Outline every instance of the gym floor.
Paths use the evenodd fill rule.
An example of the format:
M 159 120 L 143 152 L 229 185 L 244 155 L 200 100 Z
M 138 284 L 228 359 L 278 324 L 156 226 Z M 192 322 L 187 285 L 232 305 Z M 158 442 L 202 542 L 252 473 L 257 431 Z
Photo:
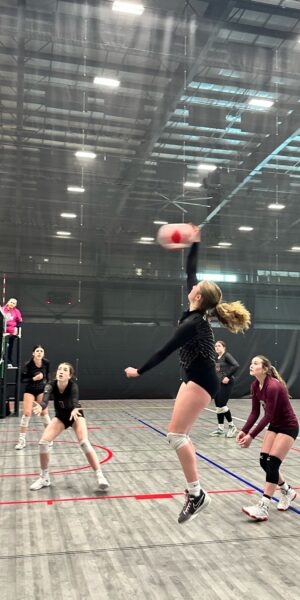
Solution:
M 50 469 L 52 486 L 36 492 L 29 491 L 29 486 L 39 472 L 39 451 L 37 443 L 42 429 L 41 421 L 35 416 L 30 422 L 27 447 L 18 453 L 14 448 L 18 435 L 19 418 L 10 417 L 0 422 L 1 526 L 0 572 L 1 600 L 43 600 L 49 598 L 68 600 L 126 600 L 130 598 L 158 600 L 193 600 L 198 597 L 207 600 L 234 600 L 246 595 L 248 600 L 300 600 L 300 501 L 297 497 L 287 512 L 276 511 L 276 501 L 272 503 L 269 522 L 253 522 L 240 510 L 243 505 L 257 503 L 265 477 L 259 466 L 260 439 L 255 440 L 249 449 L 240 449 L 233 439 L 210 437 L 209 433 L 216 427 L 216 417 L 212 405 L 200 417 L 191 435 L 197 449 L 201 483 L 211 496 L 212 502 L 195 520 L 181 526 L 176 522 L 184 499 L 184 479 L 176 456 L 168 446 L 165 437 L 173 400 L 103 400 L 82 402 L 88 423 L 90 440 L 97 452 L 110 486 L 108 493 L 102 494 L 98 491 L 94 475 L 80 449 L 72 430 L 65 431 L 54 444 Z M 298 438 L 285 461 L 283 471 L 287 480 L 295 489 L 299 489 L 300 444 Z M 230 405 L 237 427 L 242 425 L 250 410 L 250 400 L 230 400 Z M 292 405 L 300 418 L 300 401 L 294 400 Z

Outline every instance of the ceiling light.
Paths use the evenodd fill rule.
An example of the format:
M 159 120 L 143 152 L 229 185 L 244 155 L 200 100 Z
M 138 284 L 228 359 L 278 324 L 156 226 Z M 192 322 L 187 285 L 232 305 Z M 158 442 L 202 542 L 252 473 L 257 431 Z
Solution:
M 43 259 L 44 263 L 48 263 L 49 261 L 49 259 L 47 258 L 45 258 Z
M 156 221 L 153 221 L 154 224 L 159 225 L 164 225 L 169 223 L 166 221 L 154 220 Z
M 71 234 L 70 232 L 64 231 L 57 231 L 56 234 L 58 236 L 70 236 Z
M 250 99 L 248 102 L 249 105 L 264 108 L 269 108 L 273 106 L 274 105 L 274 101 L 258 97 L 257 97 Z
M 155 240 L 155 238 L 153 237 L 142 237 L 141 236 L 140 241 L 145 242 L 151 242 Z
M 120 83 L 120 81 L 116 79 L 111 78 L 101 77 L 96 76 L 95 78 L 94 76 L 94 84 L 101 85 L 106 87 L 115 88 L 119 87 Z
M 219 241 L 218 246 L 223 247 L 229 247 L 233 244 L 232 243 L 226 242 L 220 242 Z
M 85 188 L 84 187 L 76 186 L 68 186 L 67 189 L 68 192 L 79 193 L 83 193 L 85 192 Z
M 217 168 L 217 166 L 213 164 L 205 163 L 200 163 L 197 168 L 199 169 L 197 170 L 202 170 L 211 172 L 216 170 Z
M 300 252 L 300 246 L 292 246 L 294 247 L 291 247 L 290 251 L 291 249 L 291 251 Z
M 92 159 L 96 158 L 96 154 L 93 152 L 83 150 L 81 151 L 77 151 L 75 154 L 76 157 L 79 158 L 88 159 Z
M 72 219 L 77 217 L 78 216 L 74 213 L 62 213 L 59 215 L 63 218 L 67 218 Z
M 253 227 L 247 226 L 242 226 L 238 228 L 241 231 L 250 232 L 248 231 L 253 231 Z
M 200 188 L 202 184 L 198 182 L 189 181 L 185 181 L 184 183 L 184 187 L 198 189 Z
M 268 205 L 268 208 L 274 210 L 281 210 L 285 208 L 285 205 L 278 203 L 270 203 L 272 204 Z
M 113 2 L 112 9 L 113 11 L 136 15 L 138 16 L 142 15 L 144 11 L 144 7 L 142 4 L 130 2 L 126 2 L 121 0 L 116 0 Z

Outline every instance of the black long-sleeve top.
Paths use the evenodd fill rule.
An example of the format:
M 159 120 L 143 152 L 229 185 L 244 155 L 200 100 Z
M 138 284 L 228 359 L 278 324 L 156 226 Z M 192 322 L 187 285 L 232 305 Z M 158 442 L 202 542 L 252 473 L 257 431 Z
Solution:
M 229 352 L 225 352 L 221 357 L 217 358 L 216 363 L 216 369 L 217 375 L 220 381 L 225 377 L 231 378 L 235 374 L 239 367 L 239 364 L 233 356 Z
M 289 399 L 288 392 L 284 385 L 275 378 L 267 375 L 264 381 L 263 387 L 260 389 L 257 379 L 252 384 L 251 388 L 252 398 L 252 409 L 245 425 L 241 428 L 244 433 L 249 433 L 253 439 L 269 424 L 277 428 L 290 429 L 294 429 L 298 427 L 298 421 Z M 251 429 L 256 422 L 260 414 L 261 404 L 265 412 L 254 429 Z
M 41 405 L 43 409 L 46 408 L 51 397 L 54 401 L 55 412 L 67 411 L 71 412 L 75 408 L 81 408 L 81 405 L 79 401 L 79 389 L 77 383 L 70 379 L 67 385 L 63 392 L 60 392 L 57 384 L 57 380 L 56 380 L 46 385 L 43 398 Z
M 48 360 L 43 358 L 40 368 L 36 365 L 33 359 L 25 363 L 22 369 L 21 374 L 21 380 L 25 385 L 25 391 L 39 392 L 42 393 L 49 379 L 50 364 Z M 32 380 L 39 373 L 43 373 L 43 379 L 36 381 Z
M 139 376 L 154 367 L 164 360 L 177 349 L 180 348 L 180 363 L 186 369 L 197 369 L 197 363 L 204 359 L 213 366 L 215 362 L 214 336 L 210 324 L 201 310 L 197 309 L 192 311 L 188 310 L 184 311 L 179 323 L 178 327 L 172 338 L 141 367 L 138 370 Z M 187 288 L 189 293 L 193 286 L 197 284 L 197 279 L 196 275 L 197 269 L 197 257 L 199 244 L 196 241 L 191 247 L 188 254 L 186 267 L 187 279 Z

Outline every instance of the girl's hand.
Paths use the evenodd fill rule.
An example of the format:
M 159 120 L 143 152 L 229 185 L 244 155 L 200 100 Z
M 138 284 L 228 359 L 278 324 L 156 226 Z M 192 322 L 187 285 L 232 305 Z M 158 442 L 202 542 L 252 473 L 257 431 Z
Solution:
M 130 378 L 138 377 L 139 375 L 138 370 L 136 368 L 130 367 L 128 367 L 124 370 L 127 377 Z
M 40 416 L 42 412 L 43 409 L 39 403 L 35 402 L 34 401 L 33 409 L 33 413 L 38 416 Z
M 240 441 L 247 435 L 242 431 L 243 430 L 239 431 L 236 437 L 236 442 L 239 443 L 240 443 Z
M 78 418 L 82 417 L 81 410 L 83 409 L 74 408 L 71 413 L 70 420 L 70 422 L 73 418 L 75 422 L 79 419 Z
M 195 225 L 191 223 L 189 224 L 193 227 L 194 231 L 193 236 L 192 234 L 191 241 L 194 242 L 200 242 L 201 240 L 201 232 L 200 227 Z
M 245 448 L 249 447 L 251 443 L 253 438 L 252 438 L 250 434 L 248 434 L 244 436 L 239 443 L 240 447 Z
M 222 381 L 222 384 L 228 384 L 230 380 L 229 379 L 229 378 L 225 376 Z
M 37 373 L 33 378 L 32 377 L 33 381 L 39 381 L 43 379 L 43 377 L 44 377 L 42 372 Z

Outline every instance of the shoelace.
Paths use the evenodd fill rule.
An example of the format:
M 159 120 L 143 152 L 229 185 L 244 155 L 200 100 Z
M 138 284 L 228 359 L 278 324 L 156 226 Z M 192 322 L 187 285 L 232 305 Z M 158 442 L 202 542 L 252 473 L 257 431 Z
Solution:
M 193 501 L 192 500 L 189 496 L 188 498 L 185 506 L 183 509 L 183 513 L 186 514 L 189 512 L 189 509 Z

